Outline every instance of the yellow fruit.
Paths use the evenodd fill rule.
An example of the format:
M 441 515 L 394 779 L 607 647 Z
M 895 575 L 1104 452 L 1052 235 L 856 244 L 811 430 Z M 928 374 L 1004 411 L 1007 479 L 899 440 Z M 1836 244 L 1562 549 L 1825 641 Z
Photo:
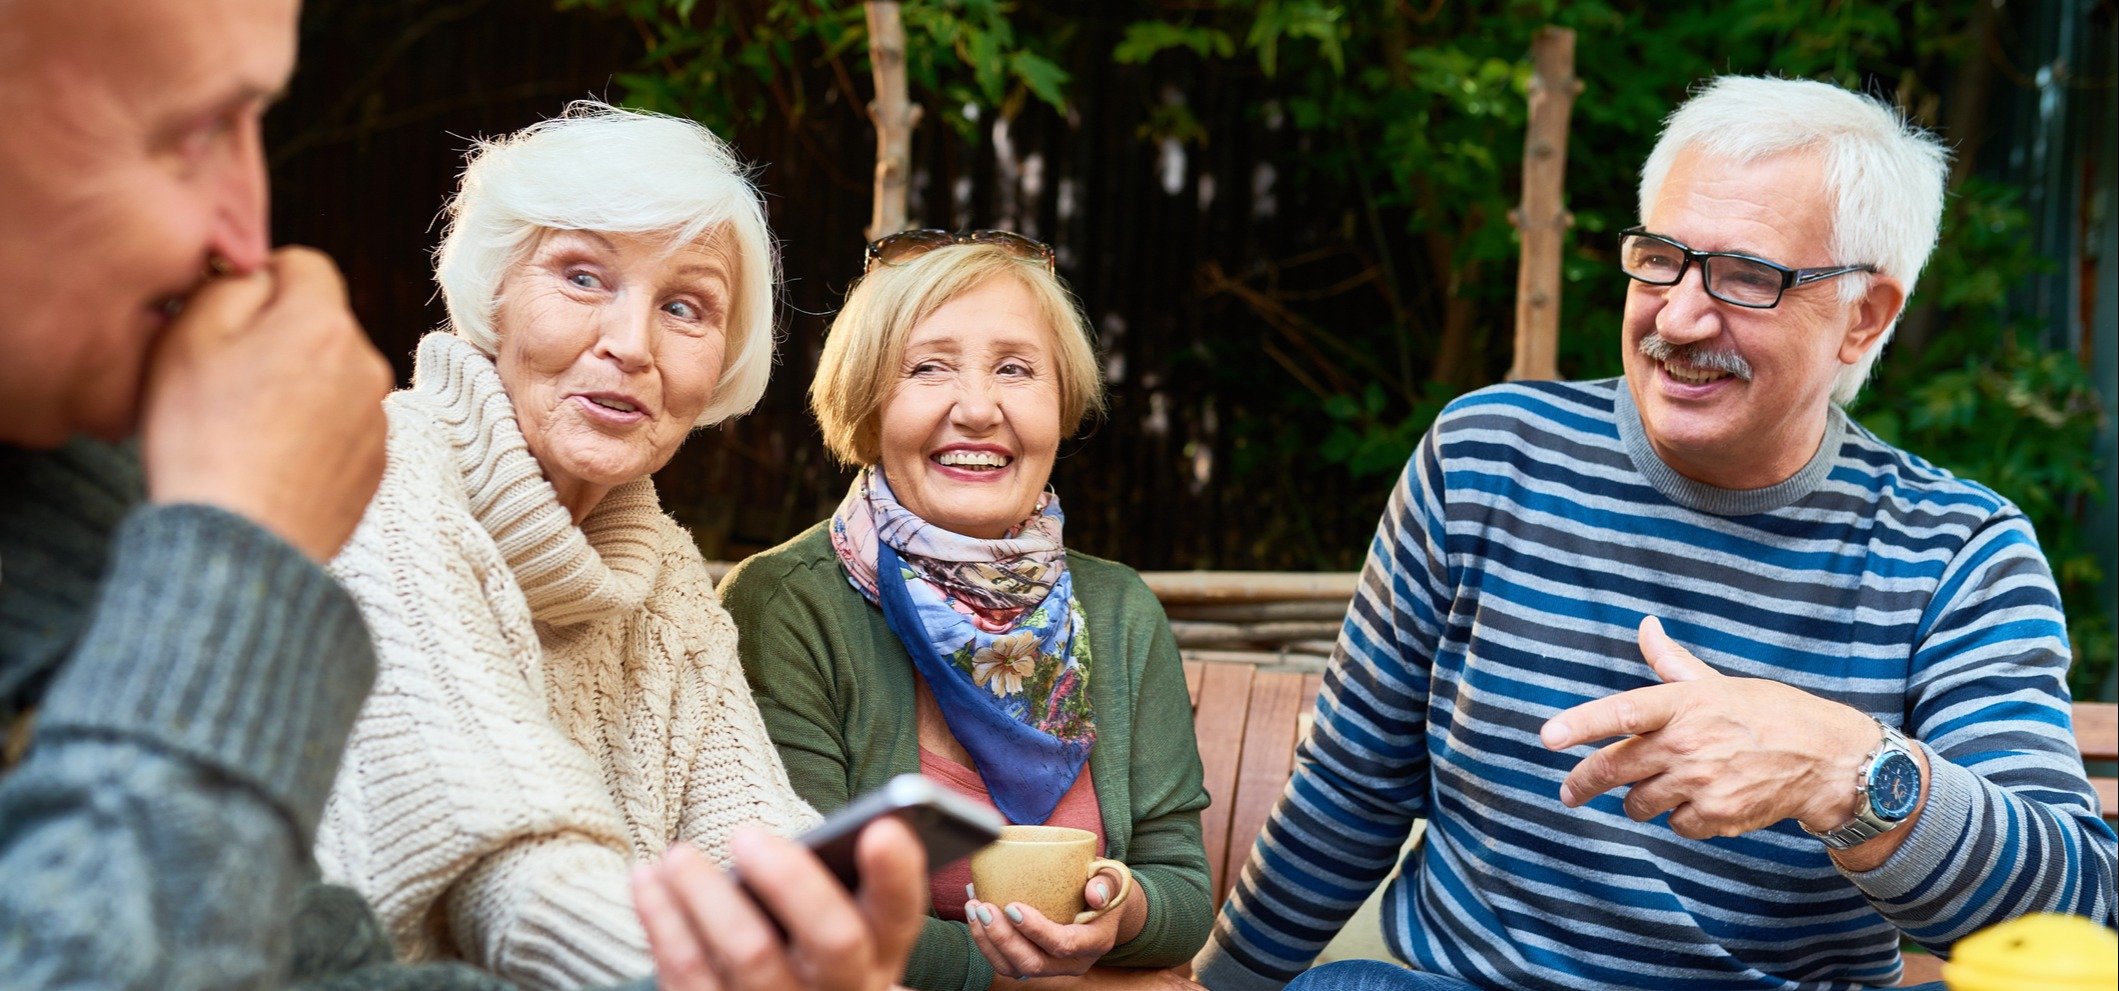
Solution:
M 2032 914 L 1987 928 L 1956 943 L 1951 960 L 1943 967 L 1943 976 L 1949 991 L 2112 991 L 2119 986 L 2119 933 L 2081 917 L 2055 914 Z

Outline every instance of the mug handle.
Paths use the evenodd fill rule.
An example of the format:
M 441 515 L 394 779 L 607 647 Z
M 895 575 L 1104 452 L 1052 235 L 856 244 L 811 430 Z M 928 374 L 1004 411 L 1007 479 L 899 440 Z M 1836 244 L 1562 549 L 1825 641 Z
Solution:
M 1107 902 L 1103 908 L 1083 911 L 1073 919 L 1073 924 L 1081 924 L 1095 920 L 1107 912 L 1122 905 L 1130 895 L 1134 887 L 1132 875 L 1128 866 L 1118 860 L 1098 858 L 1090 861 L 1086 868 L 1084 883 L 1101 871 L 1110 870 L 1116 873 L 1120 879 L 1119 890 Z

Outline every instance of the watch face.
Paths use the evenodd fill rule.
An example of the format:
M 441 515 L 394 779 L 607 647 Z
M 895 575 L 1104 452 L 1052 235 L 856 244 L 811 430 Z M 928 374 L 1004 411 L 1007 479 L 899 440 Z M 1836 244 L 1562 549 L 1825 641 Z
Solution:
M 1900 751 L 1893 751 L 1877 761 L 1870 771 L 1868 782 L 1868 793 L 1875 815 L 1888 821 L 1899 821 L 1910 815 L 1918 801 L 1920 789 L 1920 772 L 1917 764 L 1910 754 Z

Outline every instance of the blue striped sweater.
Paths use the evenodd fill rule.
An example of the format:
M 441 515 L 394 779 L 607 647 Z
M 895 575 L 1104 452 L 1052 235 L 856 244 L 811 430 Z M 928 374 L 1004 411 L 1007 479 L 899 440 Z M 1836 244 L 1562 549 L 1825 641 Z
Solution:
M 1978 928 L 2031 910 L 2054 910 L 2114 923 L 2114 834 L 2101 819 L 2073 742 L 2064 673 L 2070 656 L 2056 589 L 2028 522 L 2006 499 L 1885 444 L 1834 409 L 1820 453 L 1790 480 L 1762 490 L 1718 490 L 1681 477 L 1654 456 L 1622 381 L 1498 385 L 1458 399 L 1439 417 L 1400 479 L 1380 523 L 1292 781 L 1266 825 L 1198 963 L 1201 981 L 1217 991 L 1277 987 L 1304 968 L 1393 866 L 1415 819 L 1431 824 L 1386 895 L 1382 926 L 1392 951 L 1419 969 L 1458 975 L 1484 988 L 1838 989 L 1896 982 L 1900 932 L 1939 950 Z M 1792 819 L 1739 837 L 1693 841 L 1625 816 L 1620 788 L 1571 811 L 1557 800 L 1561 780 L 1591 748 L 1549 753 L 1537 735 L 1547 718 L 1584 701 L 1656 683 L 1635 642 L 1643 614 L 1659 615 L 1670 635 L 1724 674 L 1775 679 L 1875 715 L 1926 747 L 1932 771 L 1928 802 L 1904 845 L 1875 871 L 1843 873 Z

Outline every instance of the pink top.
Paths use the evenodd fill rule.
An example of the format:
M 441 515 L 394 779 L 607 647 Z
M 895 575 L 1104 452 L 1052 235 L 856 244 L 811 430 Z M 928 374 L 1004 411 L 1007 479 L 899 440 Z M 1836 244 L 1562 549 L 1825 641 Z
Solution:
M 1085 762 L 1077 780 L 1062 797 L 1050 816 L 1042 825 L 1073 827 L 1090 831 L 1096 835 L 1096 856 L 1105 854 L 1105 836 L 1090 768 Z M 973 768 L 961 765 L 922 746 L 919 751 L 921 772 L 951 790 L 989 808 L 997 809 L 984 782 Z M 969 859 L 965 858 L 931 874 L 931 895 L 934 913 L 940 918 L 953 920 L 964 919 L 965 889 L 971 882 Z

